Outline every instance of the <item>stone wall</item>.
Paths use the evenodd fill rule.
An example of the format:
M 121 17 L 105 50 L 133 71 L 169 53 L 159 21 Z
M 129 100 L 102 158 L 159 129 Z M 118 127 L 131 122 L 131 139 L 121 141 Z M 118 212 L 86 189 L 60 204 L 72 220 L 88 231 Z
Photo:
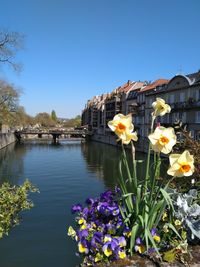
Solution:
M 16 141 L 16 139 L 14 133 L 0 133 L 0 149 L 5 147 L 10 144 Z
M 87 137 L 88 140 L 90 140 L 98 142 L 112 145 L 117 146 L 121 146 L 120 142 L 118 143 L 115 141 L 118 139 L 116 135 L 113 135 L 99 134 L 96 133 L 92 135 Z M 136 151 L 144 153 L 147 153 L 148 151 L 148 140 L 143 139 L 142 141 L 138 142 L 134 142 L 135 147 Z

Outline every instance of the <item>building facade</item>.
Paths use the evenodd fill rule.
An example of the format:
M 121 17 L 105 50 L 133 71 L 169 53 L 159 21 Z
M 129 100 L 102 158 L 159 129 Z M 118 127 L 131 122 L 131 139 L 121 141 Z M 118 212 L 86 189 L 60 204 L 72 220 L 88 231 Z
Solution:
M 158 117 L 156 123 L 161 124 L 166 127 L 172 126 L 175 122 L 180 121 L 186 126 L 195 140 L 200 140 L 200 70 L 198 72 L 186 75 L 176 75 L 169 80 L 165 79 L 160 79 L 148 84 L 144 82 L 135 82 L 129 81 L 123 85 L 115 89 L 110 93 L 99 96 L 96 96 L 87 102 L 86 106 L 82 113 L 82 125 L 87 127 L 89 129 L 92 138 L 103 142 L 115 144 L 115 136 L 110 130 L 107 125 L 108 121 L 113 119 L 116 114 L 121 113 L 125 115 L 131 113 L 133 118 L 133 122 L 139 138 L 137 145 L 139 150 L 146 151 L 147 138 L 150 130 L 152 107 L 152 103 L 159 97 L 164 99 L 172 108 L 171 112 L 162 117 Z

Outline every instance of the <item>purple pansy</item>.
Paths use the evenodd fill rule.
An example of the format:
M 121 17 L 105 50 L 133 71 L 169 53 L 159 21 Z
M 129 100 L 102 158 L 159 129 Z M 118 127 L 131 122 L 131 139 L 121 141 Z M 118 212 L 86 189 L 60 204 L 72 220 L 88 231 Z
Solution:
M 71 209 L 71 211 L 72 213 L 81 212 L 83 208 L 81 204 L 75 204 L 77 205 L 73 205 Z

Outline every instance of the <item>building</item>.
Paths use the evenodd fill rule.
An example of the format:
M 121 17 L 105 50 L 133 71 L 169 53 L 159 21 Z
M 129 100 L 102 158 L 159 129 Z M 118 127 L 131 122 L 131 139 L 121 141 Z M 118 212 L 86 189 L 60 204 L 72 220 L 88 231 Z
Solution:
M 164 99 L 170 105 L 172 109 L 170 113 L 156 119 L 156 123 L 161 124 L 166 127 L 173 126 L 175 122 L 180 121 L 186 126 L 195 140 L 200 140 L 200 70 L 198 72 L 186 75 L 179 74 L 169 79 L 158 79 L 151 83 L 139 82 L 133 82 L 129 80 L 125 84 L 114 89 L 111 93 L 93 97 L 93 99 L 89 100 L 82 114 L 82 125 L 86 125 L 91 132 L 91 137 L 92 139 L 107 143 L 116 144 L 116 138 L 107 125 L 108 121 L 112 120 L 117 113 L 127 114 L 131 113 L 133 117 L 133 122 L 139 138 L 137 145 L 137 149 L 141 151 L 146 151 L 148 142 L 147 141 L 151 126 L 152 103 L 159 97 Z
M 167 86 L 161 87 L 149 92 L 146 96 L 146 99 L 149 104 L 153 102 L 158 97 L 162 98 L 170 105 L 172 109 L 170 113 L 164 116 L 159 118 L 159 122 L 166 127 L 173 126 L 175 122 L 180 121 L 186 126 L 187 126 L 187 130 L 191 132 L 192 137 L 196 140 L 200 140 L 200 71 L 192 74 L 184 75 L 179 75 L 181 74 L 175 76 L 168 82 Z

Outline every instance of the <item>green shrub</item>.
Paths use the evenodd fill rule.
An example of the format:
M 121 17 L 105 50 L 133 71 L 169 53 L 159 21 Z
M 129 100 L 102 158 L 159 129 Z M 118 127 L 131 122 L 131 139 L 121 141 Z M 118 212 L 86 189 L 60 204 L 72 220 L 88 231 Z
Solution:
M 8 183 L 3 183 L 1 187 L 0 188 L 0 240 L 4 235 L 8 235 L 10 229 L 16 225 L 20 223 L 20 218 L 19 213 L 24 210 L 28 210 L 33 207 L 33 203 L 32 201 L 28 199 L 28 195 L 30 192 L 34 192 L 39 191 L 27 180 L 20 186 L 15 186 L 17 185 L 12 186 Z

